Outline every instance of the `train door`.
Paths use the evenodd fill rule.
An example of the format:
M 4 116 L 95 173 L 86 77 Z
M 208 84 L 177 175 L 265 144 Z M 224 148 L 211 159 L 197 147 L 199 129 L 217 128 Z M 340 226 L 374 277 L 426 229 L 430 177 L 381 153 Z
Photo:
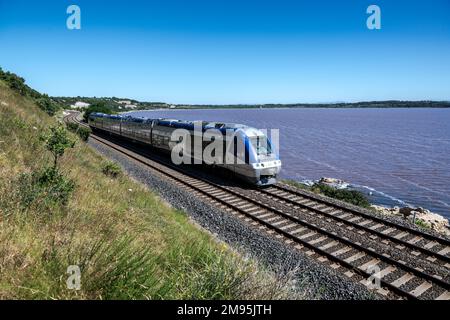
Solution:
M 239 176 L 243 176 L 247 175 L 249 159 L 249 155 L 248 150 L 246 146 L 245 139 L 245 137 L 238 137 L 237 134 L 234 138 L 234 174 Z

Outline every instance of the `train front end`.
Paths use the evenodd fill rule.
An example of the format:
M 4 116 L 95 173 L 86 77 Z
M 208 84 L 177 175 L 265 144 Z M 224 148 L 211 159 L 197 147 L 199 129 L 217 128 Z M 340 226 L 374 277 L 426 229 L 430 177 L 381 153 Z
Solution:
M 262 131 L 254 128 L 247 128 L 244 132 L 245 135 L 246 147 L 248 155 L 248 160 L 247 167 L 248 165 L 247 177 L 251 183 L 260 186 L 264 186 L 274 184 L 277 182 L 277 178 L 281 170 L 281 166 L 282 164 L 278 154 L 272 143 Z

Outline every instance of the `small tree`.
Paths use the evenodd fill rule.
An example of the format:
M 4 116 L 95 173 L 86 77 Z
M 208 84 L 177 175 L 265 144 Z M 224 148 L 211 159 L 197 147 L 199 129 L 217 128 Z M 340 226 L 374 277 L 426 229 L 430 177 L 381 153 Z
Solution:
M 59 159 L 64 153 L 67 148 L 73 148 L 76 142 L 70 138 L 66 129 L 61 125 L 56 125 L 58 126 L 51 127 L 49 131 L 40 138 L 45 142 L 46 149 L 51 152 L 53 156 L 54 160 L 53 165 L 53 169 L 57 169 Z

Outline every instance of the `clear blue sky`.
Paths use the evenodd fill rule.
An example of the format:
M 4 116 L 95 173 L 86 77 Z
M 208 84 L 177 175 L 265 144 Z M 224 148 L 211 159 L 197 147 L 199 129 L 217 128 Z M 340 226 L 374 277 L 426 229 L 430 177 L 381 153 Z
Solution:
M 322 102 L 403 99 L 420 100 L 425 99 L 450 100 L 450 0 L 418 1 L 388 0 L 295 1 L 273 0 L 198 0 L 118 1 L 66 0 L 46 1 L 0 0 L 0 66 L 24 77 L 31 86 L 50 95 L 85 96 L 117 96 L 149 101 L 163 101 L 173 103 L 257 103 Z M 66 9 L 71 4 L 80 5 L 82 15 L 82 30 L 71 30 L 66 29 Z M 380 5 L 382 15 L 382 30 L 371 30 L 366 29 L 366 9 L 371 4 Z

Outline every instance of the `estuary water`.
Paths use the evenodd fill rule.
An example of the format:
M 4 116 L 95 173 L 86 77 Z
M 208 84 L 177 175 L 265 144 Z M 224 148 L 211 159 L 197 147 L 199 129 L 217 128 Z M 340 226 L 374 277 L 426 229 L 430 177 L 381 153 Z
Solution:
M 373 203 L 391 206 L 421 206 L 450 218 L 450 109 L 351 109 L 301 108 L 297 109 L 233 109 L 138 111 L 132 115 L 153 118 L 166 117 L 188 120 L 202 120 L 240 123 L 262 129 L 280 129 L 280 158 L 283 164 L 281 177 L 307 183 L 325 177 L 337 178 L 349 182 L 349 187 L 364 192 Z

